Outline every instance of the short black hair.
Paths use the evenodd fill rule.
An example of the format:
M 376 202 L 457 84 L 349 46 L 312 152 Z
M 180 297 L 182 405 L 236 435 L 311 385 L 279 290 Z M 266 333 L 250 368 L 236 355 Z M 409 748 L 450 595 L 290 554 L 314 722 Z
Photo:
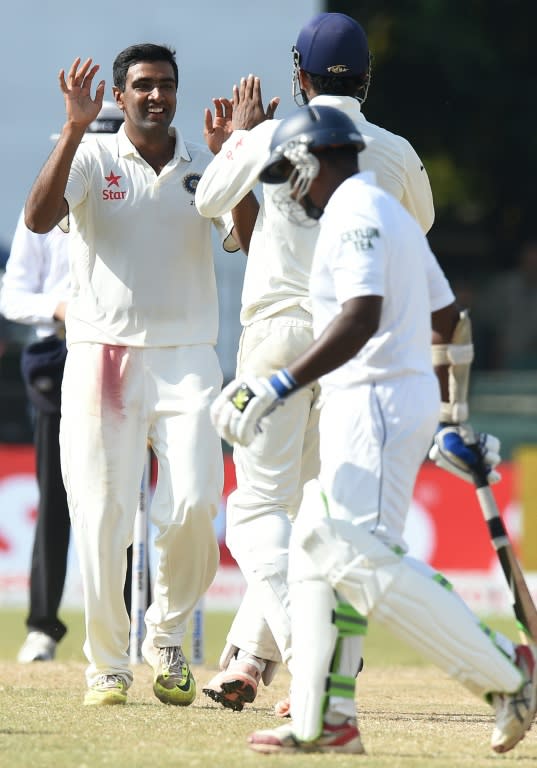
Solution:
M 362 96 L 368 82 L 368 73 L 364 73 L 362 76 L 352 77 L 343 77 L 319 75 L 307 72 L 313 88 L 317 94 L 328 95 L 358 97 Z
M 173 69 L 176 87 L 178 86 L 178 69 L 175 57 L 176 53 L 174 49 L 164 45 L 159 45 L 151 43 L 143 43 L 130 46 L 119 53 L 116 57 L 113 64 L 113 78 L 114 86 L 123 92 L 125 89 L 128 69 L 133 65 L 139 62 L 156 61 L 165 61 L 170 63 Z

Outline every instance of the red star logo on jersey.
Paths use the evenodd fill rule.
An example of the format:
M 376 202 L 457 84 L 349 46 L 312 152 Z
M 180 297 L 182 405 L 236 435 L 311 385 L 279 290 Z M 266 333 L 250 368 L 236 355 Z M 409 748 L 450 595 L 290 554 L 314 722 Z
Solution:
M 119 179 L 123 177 L 119 176 L 116 176 L 111 170 L 109 176 L 105 176 L 105 179 L 108 183 L 108 187 L 115 186 L 119 187 Z

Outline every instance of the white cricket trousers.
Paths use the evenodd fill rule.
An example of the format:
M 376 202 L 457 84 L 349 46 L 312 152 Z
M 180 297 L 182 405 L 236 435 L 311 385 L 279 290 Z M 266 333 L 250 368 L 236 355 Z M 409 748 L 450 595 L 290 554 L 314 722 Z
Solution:
M 317 383 L 300 390 L 263 420 L 262 431 L 249 446 L 235 446 L 234 454 L 237 482 L 237 489 L 228 497 L 226 515 L 226 542 L 242 571 L 248 584 L 247 592 L 228 634 L 228 642 L 263 659 L 278 661 L 290 652 L 290 622 L 288 612 L 287 569 L 288 545 L 292 520 L 297 514 L 305 482 L 317 476 L 319 469 L 318 397 L 320 389 Z M 237 376 L 248 374 L 267 376 L 295 360 L 313 341 L 311 315 L 301 308 L 294 307 L 245 327 L 242 332 L 238 356 Z
M 403 534 L 417 474 L 421 464 L 425 459 L 437 425 L 440 408 L 439 382 L 432 373 L 430 376 L 409 375 L 377 382 L 352 385 L 323 394 L 323 405 L 320 418 L 321 457 L 320 484 L 327 496 L 330 517 L 349 521 L 356 525 L 364 526 L 390 546 L 406 551 L 407 547 Z
M 289 546 L 288 577 L 293 654 L 290 666 L 292 674 L 291 699 L 294 722 L 296 713 L 300 737 L 317 727 L 323 716 L 322 705 L 337 635 L 333 622 L 333 612 L 329 606 L 334 599 L 332 589 L 322 587 L 322 564 L 310 558 L 297 543 L 303 531 L 312 529 L 326 516 L 351 523 L 379 536 L 385 543 L 406 550 L 403 532 L 417 473 L 425 457 L 437 424 L 440 402 L 438 383 L 432 372 L 430 376 L 408 375 L 375 383 L 349 384 L 348 388 L 324 392 L 319 424 L 321 465 L 317 495 L 314 491 L 315 482 L 309 486 L 308 504 L 303 504 L 294 525 Z M 339 666 L 333 672 L 350 679 L 355 677 L 363 650 L 362 637 L 345 637 Z M 349 717 L 357 716 L 355 699 L 330 696 L 328 710 Z M 310 706 L 305 707 L 300 691 L 308 677 L 312 680 Z M 320 598 L 323 593 L 328 596 L 326 603 Z
M 67 493 L 74 539 L 80 563 L 84 597 L 86 636 L 84 651 L 89 662 L 85 677 L 90 686 L 100 674 L 119 674 L 132 681 L 128 653 L 130 624 L 123 598 L 127 548 L 131 542 L 148 440 L 158 461 L 158 480 L 149 516 L 156 527 L 157 571 L 153 576 L 153 602 L 147 613 L 156 645 L 181 645 L 187 621 L 197 601 L 212 583 L 219 563 L 219 549 L 212 522 L 217 513 L 223 486 L 223 460 L 220 440 L 210 422 L 209 405 L 221 389 L 222 374 L 214 348 L 209 345 L 167 348 L 140 348 L 78 342 L 70 346 L 63 381 L 60 438 L 62 470 Z

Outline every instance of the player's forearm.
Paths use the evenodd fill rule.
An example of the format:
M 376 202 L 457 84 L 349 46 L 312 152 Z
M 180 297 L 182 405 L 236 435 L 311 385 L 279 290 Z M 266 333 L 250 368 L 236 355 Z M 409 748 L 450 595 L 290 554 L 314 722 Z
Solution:
M 0 312 L 9 320 L 27 325 L 32 325 L 50 322 L 55 319 L 54 315 L 58 304 L 58 298 L 44 293 L 34 293 L 17 290 L 11 290 L 4 285 L 0 297 Z
M 67 214 L 68 210 L 64 196 L 70 169 L 75 154 L 85 132 L 77 126 L 66 124 L 56 145 L 37 177 L 32 187 L 25 204 L 25 224 L 32 232 L 41 233 L 49 232 Z
M 468 420 L 468 405 L 467 401 L 470 367 L 473 356 L 473 350 L 471 322 L 467 311 L 460 311 L 454 302 L 444 308 L 432 313 L 432 352 L 434 369 L 439 381 L 442 403 L 440 420 L 444 422 L 453 422 L 457 423 Z
M 249 192 L 232 211 L 233 223 L 233 234 L 234 238 L 244 253 L 248 254 L 252 235 L 259 210 L 259 204 L 253 192 Z
M 299 386 L 303 386 L 338 368 L 347 362 L 358 353 L 376 331 L 378 327 L 377 319 L 373 317 L 356 318 L 350 313 L 341 312 L 327 327 L 318 339 L 293 363 L 286 368 Z

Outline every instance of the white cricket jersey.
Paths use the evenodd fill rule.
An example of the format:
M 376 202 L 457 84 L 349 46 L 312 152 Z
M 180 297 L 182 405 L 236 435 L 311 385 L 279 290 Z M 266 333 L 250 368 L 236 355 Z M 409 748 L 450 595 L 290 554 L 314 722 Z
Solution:
M 74 158 L 65 193 L 69 207 L 71 228 L 70 259 L 73 296 L 68 308 L 66 323 L 68 343 L 89 342 L 156 347 L 216 343 L 218 328 L 218 308 L 211 236 L 211 221 L 198 215 L 194 201 L 196 185 L 212 156 L 205 147 L 184 142 L 180 133 L 172 127 L 176 140 L 174 157 L 159 174 L 144 160 L 127 137 L 123 125 L 116 134 L 105 135 L 81 144 Z M 213 219 L 223 238 L 229 232 L 220 219 Z M 237 249 L 232 241 L 229 249 Z
M 323 389 L 346 388 L 358 383 L 373 382 L 410 374 L 434 375 L 431 360 L 431 313 L 446 306 L 455 300 L 452 290 L 415 219 L 392 197 L 378 187 L 372 172 L 363 172 L 350 177 L 336 189 L 325 208 L 313 260 L 310 287 L 313 305 L 314 333 L 316 338 L 340 312 L 342 304 L 353 298 L 363 296 L 383 296 L 379 328 L 355 357 L 321 379 Z
M 25 225 L 23 212 L 21 211 L 13 238 L 0 293 L 0 310 L 5 317 L 12 321 L 35 326 L 36 335 L 41 338 L 51 335 L 63 329 L 63 324 L 55 321 L 53 315 L 59 303 L 67 301 L 70 295 L 68 259 L 68 245 L 69 237 L 57 227 L 45 234 L 32 233 Z
M 299 306 L 311 312 L 311 303 L 308 295 L 311 261 L 319 226 L 307 228 L 293 224 L 274 206 L 273 197 L 279 185 L 265 185 L 259 213 L 250 244 L 242 295 L 241 321 L 243 325 L 275 314 L 287 308 Z M 366 148 L 359 156 L 361 169 L 376 171 L 378 184 L 396 197 L 419 222 L 424 232 L 428 231 L 434 220 L 434 210 L 429 180 L 421 162 L 415 151 L 405 139 L 368 122 L 360 110 L 360 103 L 352 97 L 316 96 L 310 103 L 314 105 L 325 105 L 340 109 L 351 117 L 364 137 Z M 251 130 L 236 130 L 206 169 L 196 191 L 196 205 L 203 216 L 219 216 L 229 211 L 256 185 L 260 171 L 269 157 L 272 135 L 281 120 L 266 120 Z

